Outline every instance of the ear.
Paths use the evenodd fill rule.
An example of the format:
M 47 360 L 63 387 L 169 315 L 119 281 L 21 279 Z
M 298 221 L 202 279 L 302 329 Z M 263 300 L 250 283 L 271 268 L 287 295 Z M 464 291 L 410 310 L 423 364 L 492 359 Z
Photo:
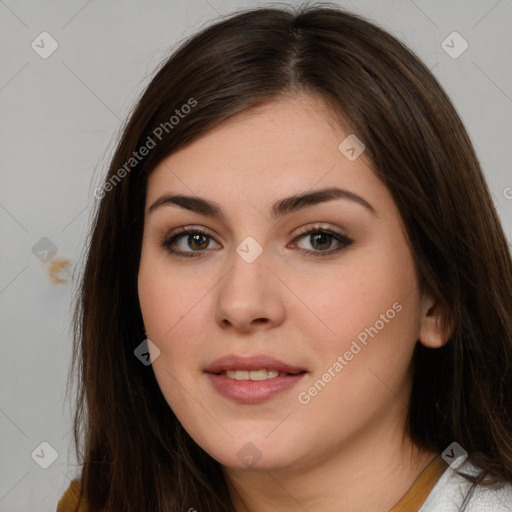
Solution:
M 445 345 L 451 336 L 454 328 L 450 328 L 447 330 L 442 328 L 442 313 L 439 306 L 431 297 L 424 295 L 422 299 L 420 325 L 420 331 L 418 339 L 421 344 L 429 348 L 439 348 Z

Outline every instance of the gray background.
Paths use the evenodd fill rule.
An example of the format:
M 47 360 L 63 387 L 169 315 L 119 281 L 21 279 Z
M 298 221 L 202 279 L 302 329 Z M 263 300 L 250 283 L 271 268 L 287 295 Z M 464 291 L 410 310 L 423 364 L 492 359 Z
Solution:
M 72 295 L 94 198 L 93 191 L 99 184 L 121 124 L 145 83 L 174 44 L 222 14 L 268 2 L 221 0 L 198 0 L 106 1 L 95 0 L 39 2 L 0 0 L 0 181 L 0 225 L 3 233 L 0 249 L 0 309 L 2 333 L 0 365 L 0 511 L 52 511 L 78 469 L 72 448 L 71 407 L 64 395 L 71 350 L 70 319 Z M 512 241 L 512 145 L 511 141 L 512 93 L 512 1 L 413 0 L 338 2 L 338 4 L 371 18 L 410 46 L 435 73 L 458 109 L 478 152 L 508 237 Z M 448 55 L 440 44 L 455 30 L 468 42 L 469 48 L 456 59 Z M 67 281 L 52 285 L 47 275 L 53 260 L 68 258 L 72 266 L 61 274 Z M 39 35 L 46 31 L 58 42 L 58 49 L 44 60 L 39 54 L 51 49 L 49 37 Z M 57 255 L 40 252 L 48 242 L 39 242 L 44 236 L 56 246 Z M 39 466 L 52 462 L 52 451 L 41 442 L 49 443 L 59 455 L 46 470 Z M 453 52 L 461 48 L 459 40 L 448 40 Z

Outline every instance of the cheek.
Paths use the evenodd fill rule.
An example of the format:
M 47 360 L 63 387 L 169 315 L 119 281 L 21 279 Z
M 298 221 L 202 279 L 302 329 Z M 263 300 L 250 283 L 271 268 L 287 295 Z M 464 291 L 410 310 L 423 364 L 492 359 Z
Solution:
M 413 262 L 406 250 L 403 254 L 390 247 L 388 251 L 379 246 L 377 250 L 360 251 L 344 259 L 335 269 L 326 267 L 312 275 L 300 277 L 295 284 L 294 290 L 301 299 L 295 310 L 294 320 L 300 323 L 302 331 L 308 333 L 309 342 L 318 349 L 323 351 L 341 353 L 349 349 L 351 342 L 358 337 L 364 343 L 365 339 L 372 339 L 371 334 L 393 338 L 408 340 L 413 336 L 418 326 L 417 312 L 419 305 L 418 293 Z
M 172 272 L 169 265 L 148 258 L 141 260 L 138 281 L 139 302 L 148 338 L 159 348 L 160 353 L 152 365 L 155 376 L 167 403 L 182 420 L 189 416 L 190 396 L 184 391 L 191 388 L 196 375 L 191 371 L 198 365 L 197 354 L 200 349 L 199 341 L 206 331 L 202 320 L 204 316 L 204 304 L 201 298 L 206 292 L 199 284 L 200 280 L 183 277 L 183 273 Z
M 184 286 L 180 279 L 179 275 L 171 271 L 170 265 L 166 264 L 165 258 L 149 247 L 145 249 L 143 248 L 138 277 L 138 293 L 140 306 L 148 336 L 151 334 L 155 340 L 160 339 L 177 324 L 184 315 L 184 310 L 187 306 L 188 300 L 187 295 L 192 288 Z
M 321 336 L 309 336 L 315 352 L 320 355 L 319 369 L 302 396 L 302 403 L 308 402 L 306 409 L 314 416 L 320 417 L 325 410 L 331 410 L 334 404 L 340 405 L 333 414 L 340 422 L 349 421 L 345 414 L 348 409 L 363 417 L 369 418 L 381 410 L 382 404 L 399 405 L 405 401 L 408 388 L 410 362 L 419 331 L 420 321 L 419 315 L 420 301 L 413 261 L 408 251 L 397 246 L 383 251 L 380 245 L 380 251 L 359 253 L 358 258 L 339 273 L 339 281 L 324 280 L 324 294 L 312 294 L 307 298 L 321 313 L 323 322 L 332 332 L 325 330 L 326 334 Z M 312 333 L 316 322 L 311 322 L 307 331 Z
M 181 367 L 184 361 L 191 362 L 199 350 L 200 340 L 205 338 L 211 330 L 211 326 L 206 325 L 212 313 L 206 310 L 210 307 L 209 291 L 213 289 L 216 281 L 210 276 L 199 276 L 192 266 L 188 268 L 174 269 L 167 263 L 156 258 L 142 258 L 138 280 L 139 301 L 148 337 L 157 345 L 166 361 L 166 365 Z

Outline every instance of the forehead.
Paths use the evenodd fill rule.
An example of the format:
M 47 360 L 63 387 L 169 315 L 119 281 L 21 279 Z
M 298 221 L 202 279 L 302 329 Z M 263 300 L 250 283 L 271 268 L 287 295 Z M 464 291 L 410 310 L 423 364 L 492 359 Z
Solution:
M 214 198 L 221 203 L 238 199 L 259 203 L 269 203 L 271 199 L 302 192 L 316 186 L 323 187 L 334 186 L 361 190 L 370 185 L 378 186 L 379 181 L 372 171 L 364 152 L 357 159 L 350 161 L 338 147 L 350 134 L 344 126 L 337 122 L 328 107 L 320 98 L 307 95 L 282 96 L 273 101 L 247 110 L 225 121 L 190 144 L 167 157 L 153 171 L 148 180 L 147 202 L 156 200 L 160 194 L 169 191 Z

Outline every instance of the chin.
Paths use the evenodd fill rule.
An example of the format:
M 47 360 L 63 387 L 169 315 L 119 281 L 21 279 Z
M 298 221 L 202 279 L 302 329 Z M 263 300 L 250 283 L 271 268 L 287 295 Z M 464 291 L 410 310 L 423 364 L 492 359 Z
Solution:
M 233 439 L 227 442 L 214 442 L 210 446 L 203 444 L 203 449 L 209 453 L 215 460 L 228 469 L 238 470 L 259 471 L 277 471 L 300 465 L 300 463 L 305 457 L 298 452 L 296 447 L 303 443 L 292 443 L 290 436 L 272 439 L 267 438 L 263 435 L 259 436 L 254 435 L 250 436 L 245 435 L 240 438 Z M 222 451 L 218 450 L 221 446 L 225 449 Z M 289 441 L 287 443 L 283 442 L 285 438 Z

